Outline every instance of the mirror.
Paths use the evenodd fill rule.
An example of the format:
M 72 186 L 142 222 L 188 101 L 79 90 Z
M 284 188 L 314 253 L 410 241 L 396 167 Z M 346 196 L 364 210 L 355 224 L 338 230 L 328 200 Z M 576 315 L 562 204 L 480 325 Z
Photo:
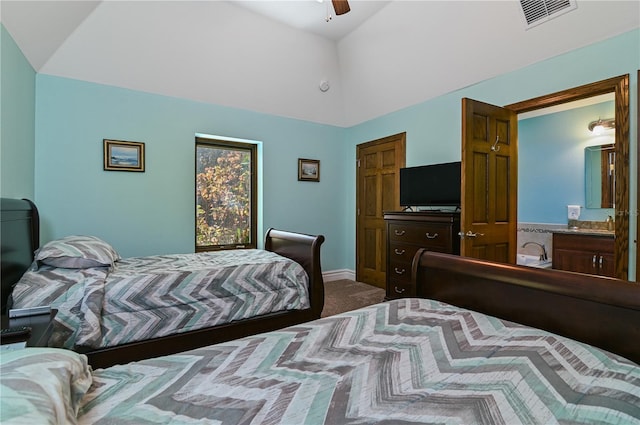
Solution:
M 614 197 L 615 213 L 615 276 L 621 279 L 628 280 L 629 233 L 629 147 L 629 74 L 620 76 L 531 99 L 504 106 L 518 114 L 604 94 L 609 93 L 614 93 L 616 127 L 615 132 L 615 187 Z
M 598 121 L 599 116 L 614 116 L 614 94 L 607 94 L 538 110 L 518 115 L 518 221 L 528 227 L 533 223 L 555 226 L 567 224 L 567 205 L 581 205 L 580 221 L 589 222 L 605 222 L 609 216 L 614 217 L 612 190 L 602 191 L 601 181 L 612 183 L 612 176 L 601 172 L 600 164 L 607 164 L 601 160 L 601 145 L 614 144 L 614 127 L 599 130 L 590 124 Z M 525 233 L 519 232 L 518 241 L 530 240 Z M 600 199 L 602 194 L 608 197 L 603 208 Z M 587 165 L 597 166 L 597 171 Z M 547 246 L 552 245 L 549 239 Z
M 604 144 L 606 145 L 589 146 L 585 148 L 585 187 L 586 191 L 585 196 L 586 201 L 585 208 L 614 208 L 615 178 L 615 148 L 614 144 Z

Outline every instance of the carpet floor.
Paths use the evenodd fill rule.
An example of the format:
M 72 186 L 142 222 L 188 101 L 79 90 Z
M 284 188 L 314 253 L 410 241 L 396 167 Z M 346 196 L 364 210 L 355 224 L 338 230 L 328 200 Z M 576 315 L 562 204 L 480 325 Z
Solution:
M 329 282 L 325 282 L 325 302 L 321 317 L 325 317 L 340 313 L 357 309 L 366 306 L 378 303 L 383 301 L 385 294 L 385 290 L 365 283 L 358 282 L 343 279 Z

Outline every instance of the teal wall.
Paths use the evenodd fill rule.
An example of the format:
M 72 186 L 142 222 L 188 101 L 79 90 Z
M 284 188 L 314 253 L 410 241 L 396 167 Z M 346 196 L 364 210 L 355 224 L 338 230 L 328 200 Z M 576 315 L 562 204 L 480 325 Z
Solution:
M 351 163 L 355 162 L 355 145 L 403 131 L 407 132 L 407 166 L 461 160 L 461 98 L 466 97 L 497 105 L 506 105 L 620 75 L 629 74 L 630 82 L 630 190 L 630 277 L 635 275 L 635 240 L 637 208 L 636 204 L 637 184 L 636 179 L 638 162 L 637 131 L 637 71 L 640 67 L 640 30 L 634 30 L 601 42 L 499 76 L 388 115 L 345 129 L 349 145 L 347 154 Z M 355 246 L 355 166 L 345 183 L 350 188 L 347 197 L 349 222 L 345 225 L 346 246 Z M 533 196 L 542 198 L 555 188 L 541 188 Z M 355 263 L 352 258 L 349 268 L 353 269 Z
M 640 29 L 518 70 L 346 129 L 101 85 L 40 74 L 36 76 L 35 167 L 28 154 L 21 153 L 2 158 L 3 168 L 15 158 L 34 172 L 35 200 L 41 209 L 43 240 L 76 233 L 88 233 L 103 237 L 112 243 L 124 256 L 193 251 L 194 207 L 194 137 L 199 133 L 260 141 L 263 152 L 263 229 L 274 227 L 325 235 L 327 240 L 322 251 L 324 271 L 355 269 L 355 145 L 401 132 L 407 132 L 407 166 L 461 160 L 461 97 L 467 97 L 499 105 L 508 104 L 623 74 L 630 74 L 631 117 L 637 117 L 637 71 L 640 67 Z M 108 172 L 102 170 L 102 142 L 104 138 L 146 142 L 146 173 Z M 297 182 L 297 160 L 301 157 L 321 160 L 321 182 Z M 631 119 L 631 207 L 636 209 L 637 121 Z M 546 187 L 531 196 L 540 199 L 555 189 Z M 631 243 L 631 267 L 634 271 L 635 244 Z M 8 100 L 16 100 L 29 91 L 25 89 Z M 631 219 L 630 235 L 635 235 L 635 219 Z M 11 56 L 9 60 L 19 63 L 25 60 Z M 5 54 L 3 41 L 3 80 Z M 23 78 L 29 80 L 32 70 Z
M 518 152 L 519 156 L 518 179 L 518 218 L 519 222 L 536 223 L 567 224 L 567 205 L 581 205 L 580 220 L 605 221 L 608 215 L 615 217 L 615 209 L 586 209 L 585 162 L 585 147 L 613 143 L 615 139 L 612 129 L 600 135 L 594 135 L 588 129 L 588 123 L 598 119 L 614 118 L 615 114 L 615 103 L 611 101 L 555 113 L 521 120 L 518 125 Z
M 0 167 L 0 193 L 2 197 L 21 198 L 33 199 L 35 187 L 34 178 L 35 128 L 35 72 L 4 27 L 0 24 Z
M 124 256 L 194 251 L 195 137 L 197 133 L 259 141 L 262 149 L 263 215 L 263 231 L 270 227 L 325 235 L 327 240 L 323 250 L 323 264 L 327 270 L 342 268 L 350 253 L 342 244 L 339 230 L 344 219 L 343 184 L 347 171 L 339 154 L 343 141 L 343 130 L 335 127 L 251 112 L 45 75 L 37 75 L 36 154 L 36 199 L 41 211 L 43 240 L 48 240 L 70 234 L 93 234 L 107 240 Z M 145 142 L 145 173 L 103 171 L 103 138 Z M 297 181 L 297 158 L 320 159 L 320 183 Z

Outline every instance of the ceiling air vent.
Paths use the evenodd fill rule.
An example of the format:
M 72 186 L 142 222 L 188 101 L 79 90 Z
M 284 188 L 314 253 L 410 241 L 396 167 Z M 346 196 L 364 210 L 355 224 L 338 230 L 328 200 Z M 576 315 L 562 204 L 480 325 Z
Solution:
M 523 11 L 527 29 L 548 21 L 567 12 L 574 10 L 577 8 L 576 0 L 519 0 Z

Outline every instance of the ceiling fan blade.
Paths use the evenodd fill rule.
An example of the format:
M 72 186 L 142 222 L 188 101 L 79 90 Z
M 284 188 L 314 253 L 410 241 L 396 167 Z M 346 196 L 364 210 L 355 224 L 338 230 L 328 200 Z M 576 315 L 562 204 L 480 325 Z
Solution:
M 336 15 L 341 15 L 346 13 L 350 11 L 350 7 L 348 3 L 348 0 L 332 0 L 333 5 Z

